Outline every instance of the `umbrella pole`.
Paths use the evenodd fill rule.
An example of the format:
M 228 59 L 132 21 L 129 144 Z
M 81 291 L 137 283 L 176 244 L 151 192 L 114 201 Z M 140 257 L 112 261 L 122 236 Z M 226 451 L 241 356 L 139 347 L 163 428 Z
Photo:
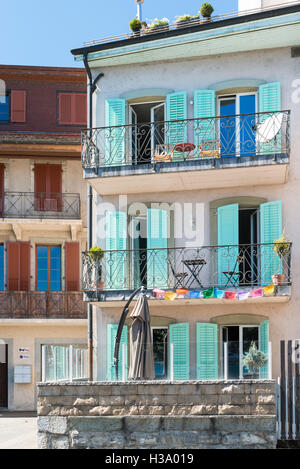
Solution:
M 115 341 L 113 358 L 113 362 L 116 368 L 116 378 L 118 381 L 118 373 L 119 355 L 119 351 L 122 332 L 123 328 L 127 315 L 129 311 L 129 306 L 131 302 L 134 298 L 137 293 L 142 292 L 145 290 L 144 286 L 140 287 L 134 291 L 128 300 L 123 310 L 119 323 L 118 327 Z

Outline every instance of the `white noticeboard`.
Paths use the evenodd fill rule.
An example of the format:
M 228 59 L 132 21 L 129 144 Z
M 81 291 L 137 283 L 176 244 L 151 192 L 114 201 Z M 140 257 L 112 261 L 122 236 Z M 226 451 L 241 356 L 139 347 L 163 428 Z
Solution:
M 14 378 L 14 382 L 17 384 L 27 384 L 32 382 L 32 374 L 31 365 L 16 365 L 15 367 Z

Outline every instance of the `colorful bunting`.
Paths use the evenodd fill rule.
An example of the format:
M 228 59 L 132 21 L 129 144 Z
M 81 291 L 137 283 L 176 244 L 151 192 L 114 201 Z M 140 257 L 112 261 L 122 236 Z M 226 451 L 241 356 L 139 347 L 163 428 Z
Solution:
M 203 298 L 203 293 L 199 291 L 190 291 L 189 294 L 189 298 Z
M 182 289 L 177 289 L 176 292 L 178 298 L 184 298 L 184 296 L 188 293 L 190 292 L 186 289 L 180 288 Z
M 221 290 L 217 288 L 214 288 L 214 297 L 217 298 L 224 298 L 225 294 L 225 291 Z
M 174 301 L 177 295 L 175 292 L 165 292 L 165 300 L 170 301 Z
M 155 298 L 164 299 L 165 299 L 165 291 L 163 290 L 157 289 L 157 288 L 153 290 L 153 291 Z
M 275 285 L 273 284 L 271 284 L 263 288 L 264 292 L 264 294 L 269 295 L 271 295 L 275 293 Z
M 263 289 L 261 288 L 257 288 L 259 289 L 252 290 L 251 293 L 250 292 L 252 298 L 262 297 L 263 295 Z
M 225 299 L 229 299 L 232 300 L 237 298 L 237 294 L 236 292 L 226 291 L 225 294 Z
M 250 292 L 238 292 L 237 297 L 239 301 L 245 300 L 249 298 Z
M 214 295 L 214 289 L 212 288 L 204 290 L 203 291 L 203 298 L 212 298 Z

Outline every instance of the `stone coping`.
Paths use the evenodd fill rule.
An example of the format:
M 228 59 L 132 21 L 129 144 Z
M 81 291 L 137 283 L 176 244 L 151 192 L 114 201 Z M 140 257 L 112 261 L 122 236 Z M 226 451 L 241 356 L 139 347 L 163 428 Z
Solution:
M 150 380 L 144 381 L 140 380 L 130 381 L 122 382 L 124 381 L 69 381 L 47 382 L 40 382 L 36 385 L 40 387 L 49 386 L 103 386 L 121 386 L 151 385 L 151 386 L 155 385 L 159 386 L 164 385 L 219 385 L 231 385 L 254 384 L 274 385 L 276 380 L 262 379 L 252 379 L 250 380 L 242 379 L 240 380 L 176 380 L 178 381 L 163 380 L 159 381 L 155 380 Z

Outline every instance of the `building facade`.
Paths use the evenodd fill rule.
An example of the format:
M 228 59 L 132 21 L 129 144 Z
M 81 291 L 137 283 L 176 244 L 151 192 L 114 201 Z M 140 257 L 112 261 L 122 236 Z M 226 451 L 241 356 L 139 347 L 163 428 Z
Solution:
M 280 374 L 279 343 L 281 339 L 297 339 L 300 335 L 298 314 L 299 290 L 299 259 L 297 209 L 300 170 L 297 154 L 299 147 L 299 91 L 297 79 L 300 72 L 299 46 L 300 2 L 287 3 L 282 6 L 244 13 L 224 19 L 160 31 L 92 45 L 72 51 L 77 60 L 86 59 L 94 77 L 103 72 L 101 87 L 93 95 L 93 129 L 82 134 L 82 161 L 85 178 L 93 188 L 93 242 L 105 251 L 97 258 L 90 253 L 83 254 L 83 285 L 86 300 L 94 305 L 94 376 L 96 380 L 116 380 L 113 358 L 114 339 L 124 302 L 136 288 L 143 285 L 149 297 L 156 379 L 241 379 L 250 377 L 275 378 Z M 244 365 L 243 358 L 253 343 L 266 357 L 266 364 L 253 373 Z M 122 368 L 126 378 L 130 345 L 128 320 L 122 336 Z M 276 249 L 283 232 L 285 237 L 281 252 Z
M 35 383 L 43 380 L 62 379 L 71 373 L 66 367 L 78 366 L 73 375 L 83 375 L 87 337 L 86 306 L 82 300 L 80 280 L 80 252 L 86 249 L 87 230 L 86 219 L 86 183 L 82 179 L 80 160 L 80 132 L 86 125 L 86 78 L 84 69 L 71 68 L 7 66 L 2 65 L 0 71 L 0 215 L 0 345 L 1 352 L 0 369 L 0 407 L 12 410 L 32 410 L 36 408 L 36 398 Z

